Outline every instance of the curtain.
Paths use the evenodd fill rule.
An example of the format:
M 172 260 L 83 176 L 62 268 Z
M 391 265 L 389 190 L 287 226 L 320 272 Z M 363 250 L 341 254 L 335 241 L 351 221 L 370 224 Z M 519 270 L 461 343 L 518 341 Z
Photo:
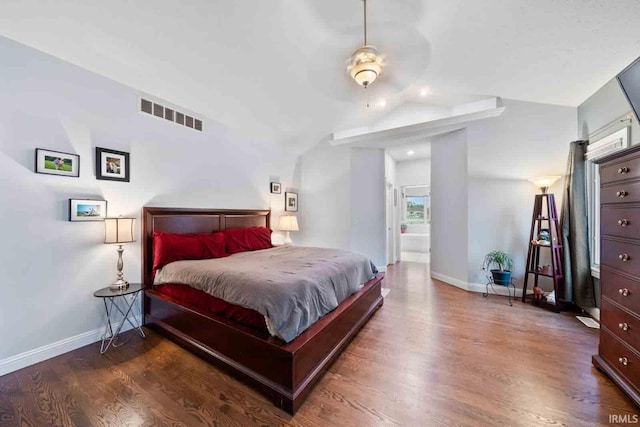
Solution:
M 586 179 L 586 163 L 584 159 L 587 141 L 575 141 L 570 143 L 570 149 L 567 166 L 567 171 L 564 186 L 561 219 L 561 225 L 564 254 L 564 299 L 575 303 L 582 308 L 591 308 L 596 306 L 594 283 L 591 274 L 591 262 L 589 248 L 589 240 L 587 210 Z

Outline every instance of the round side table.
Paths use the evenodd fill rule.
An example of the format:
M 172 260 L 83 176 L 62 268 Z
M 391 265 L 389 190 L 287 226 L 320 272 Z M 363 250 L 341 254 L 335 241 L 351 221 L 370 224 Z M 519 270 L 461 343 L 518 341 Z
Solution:
M 102 298 L 104 305 L 106 314 L 105 331 L 102 337 L 100 352 L 102 355 L 111 347 L 118 347 L 127 343 L 133 337 L 133 333 L 127 341 L 121 343 L 117 343 L 118 338 L 123 327 L 126 322 L 144 338 L 146 338 L 140 320 L 142 316 L 141 309 L 135 304 L 139 296 L 146 287 L 142 284 L 130 284 L 126 289 L 112 289 L 109 287 L 103 288 L 94 292 L 94 297 Z M 122 320 L 115 319 L 114 317 L 119 312 L 122 316 Z M 115 331 L 113 329 L 116 322 L 119 322 Z

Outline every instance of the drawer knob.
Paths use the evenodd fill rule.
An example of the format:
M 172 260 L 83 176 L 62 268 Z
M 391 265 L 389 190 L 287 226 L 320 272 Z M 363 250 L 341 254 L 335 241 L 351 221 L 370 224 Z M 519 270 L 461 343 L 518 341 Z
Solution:
M 628 296 L 629 294 L 629 290 L 626 288 L 621 288 L 623 289 L 619 289 L 619 294 L 623 296 Z
M 625 357 L 620 357 L 618 360 L 620 364 L 624 365 L 625 366 L 629 365 L 628 364 L 628 359 Z
M 623 198 L 627 196 L 628 194 L 628 192 L 623 190 L 621 191 L 616 192 L 616 196 L 620 198 Z
M 618 258 L 620 258 L 618 259 L 624 262 L 628 261 L 631 258 L 627 255 L 629 254 L 620 254 Z
M 619 329 L 623 330 L 624 331 L 628 331 L 629 327 L 627 323 L 619 323 Z
M 627 167 L 622 167 L 618 169 L 618 174 L 627 174 L 629 172 L 629 168 Z
M 618 225 L 623 226 L 621 227 L 625 227 L 629 225 L 629 221 L 626 219 L 620 219 L 622 220 L 618 220 Z

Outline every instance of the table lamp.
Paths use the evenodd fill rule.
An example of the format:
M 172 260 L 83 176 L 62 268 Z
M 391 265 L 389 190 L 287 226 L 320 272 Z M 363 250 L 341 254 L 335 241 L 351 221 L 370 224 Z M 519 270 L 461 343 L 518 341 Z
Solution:
M 124 250 L 122 244 L 133 242 L 135 241 L 134 234 L 134 228 L 135 218 L 117 217 L 119 218 L 105 218 L 105 244 L 118 244 L 117 278 L 115 282 L 110 285 L 110 288 L 115 289 L 126 289 L 129 284 L 123 277 L 123 262 L 122 255 Z
M 542 194 L 546 194 L 548 190 L 555 182 L 561 178 L 561 176 L 539 176 L 541 177 L 530 178 L 529 181 L 541 189 Z
M 284 241 L 287 245 L 292 243 L 290 236 L 290 231 L 299 231 L 298 223 L 297 221 L 297 217 L 292 215 L 287 216 L 281 216 L 279 221 L 279 225 L 278 229 L 281 231 L 286 231 L 286 236 Z

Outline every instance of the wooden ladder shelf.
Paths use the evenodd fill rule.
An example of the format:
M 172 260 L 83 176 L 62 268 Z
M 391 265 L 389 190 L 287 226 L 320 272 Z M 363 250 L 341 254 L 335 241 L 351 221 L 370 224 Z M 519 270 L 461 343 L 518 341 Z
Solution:
M 558 313 L 562 307 L 559 290 L 564 279 L 563 268 L 563 250 L 561 232 L 555 203 L 554 194 L 537 194 L 535 198 L 529 243 L 522 299 L 523 304 L 528 300 Z M 555 304 L 548 303 L 544 300 L 535 300 L 533 293 L 527 294 L 529 279 L 533 274 L 534 286 L 538 286 L 540 276 L 552 278 L 555 298 Z M 540 268 L 540 260 L 541 250 L 550 250 L 550 269 Z M 537 243 L 540 230 L 546 228 L 549 230 L 549 244 Z M 542 214 L 546 206 L 546 216 Z

